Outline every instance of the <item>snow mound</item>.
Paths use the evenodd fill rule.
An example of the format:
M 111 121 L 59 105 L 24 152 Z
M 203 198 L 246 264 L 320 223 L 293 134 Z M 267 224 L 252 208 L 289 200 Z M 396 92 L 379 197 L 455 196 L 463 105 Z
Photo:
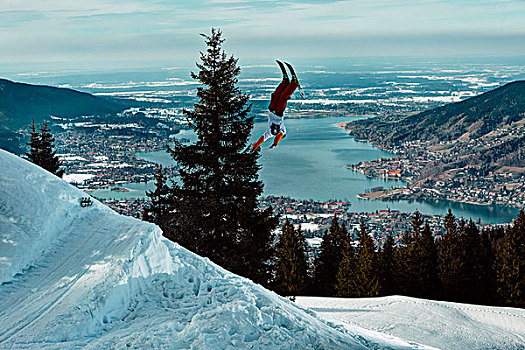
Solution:
M 401 296 L 391 296 L 387 297 L 354 299 L 336 298 L 298 297 L 296 302 L 301 306 L 310 308 L 327 320 L 346 323 L 348 329 L 353 330 L 357 326 L 422 343 L 442 349 L 525 349 L 525 310 L 516 308 L 486 306 L 427 300 Z
M 86 194 L 47 172 L 20 158 L 0 149 L 0 348 L 86 348 L 90 349 L 113 348 L 191 348 L 214 349 L 256 348 L 315 349 L 392 348 L 423 348 L 419 345 L 389 336 L 373 335 L 366 331 L 352 331 L 326 321 L 246 279 L 237 276 L 165 239 L 158 227 L 132 218 L 118 215 L 97 201 L 90 207 L 80 207 L 80 201 Z

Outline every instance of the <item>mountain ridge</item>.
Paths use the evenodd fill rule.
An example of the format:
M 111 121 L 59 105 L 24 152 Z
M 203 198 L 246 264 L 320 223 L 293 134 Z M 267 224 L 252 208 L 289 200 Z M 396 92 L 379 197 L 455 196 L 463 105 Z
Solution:
M 397 120 L 389 120 L 380 117 L 350 122 L 345 125 L 346 130 L 357 139 L 370 142 L 382 149 L 402 154 L 409 154 L 414 146 L 423 151 L 442 154 L 439 161 L 430 161 L 423 171 L 420 179 L 430 178 L 449 169 L 460 169 L 468 167 L 484 168 L 483 173 L 509 168 L 525 168 L 525 135 L 523 131 L 525 123 L 525 81 L 515 81 L 490 91 L 463 101 L 449 104 Z
M 417 140 L 428 141 L 433 144 L 443 141 L 449 141 L 461 138 L 467 140 L 484 136 L 494 129 L 517 122 L 525 117 L 525 81 L 514 81 L 506 84 L 495 89 L 459 102 L 449 104 L 393 121 L 379 118 L 374 118 L 352 122 L 346 125 L 346 129 L 358 139 L 366 140 L 384 147 L 391 147 L 399 145 L 404 142 Z
M 23 153 L 21 145 L 26 135 L 21 129 L 28 129 L 33 119 L 38 124 L 45 120 L 49 120 L 51 116 L 68 117 L 74 119 L 86 115 L 110 115 L 120 112 L 126 108 L 119 102 L 106 98 L 101 98 L 88 93 L 66 88 L 55 87 L 46 85 L 37 85 L 15 82 L 5 79 L 0 79 L 0 147 L 16 153 Z
M 383 150 L 395 153 L 394 157 L 375 160 L 365 166 L 361 163 L 348 166 L 353 169 L 361 172 L 370 177 L 388 177 L 390 173 L 394 173 L 408 184 L 401 189 L 383 191 L 378 198 L 385 200 L 441 199 L 474 204 L 522 207 L 525 199 L 525 81 L 516 81 L 469 99 L 399 119 L 380 117 L 347 123 L 344 128 L 357 139 L 370 142 Z

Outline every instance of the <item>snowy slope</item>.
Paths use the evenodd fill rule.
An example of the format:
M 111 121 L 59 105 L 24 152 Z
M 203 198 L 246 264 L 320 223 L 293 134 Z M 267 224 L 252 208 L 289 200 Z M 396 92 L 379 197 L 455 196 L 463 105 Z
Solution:
M 455 350 L 460 349 L 525 349 L 525 310 L 516 308 L 494 307 L 434 301 L 400 296 L 388 296 L 390 297 L 356 299 L 334 298 L 298 297 L 296 303 L 309 308 L 328 320 L 343 322 L 352 330 L 356 325 L 438 348 Z
M 183 348 L 218 349 L 254 348 L 315 349 L 392 348 L 427 348 L 397 338 L 360 329 L 349 330 L 320 319 L 312 312 L 306 311 L 251 282 L 233 274 L 163 238 L 156 226 L 128 217 L 120 216 L 95 200 L 94 206 L 83 208 L 78 204 L 84 193 L 30 163 L 0 149 L 0 348 L 86 348 L 90 349 L 113 348 Z

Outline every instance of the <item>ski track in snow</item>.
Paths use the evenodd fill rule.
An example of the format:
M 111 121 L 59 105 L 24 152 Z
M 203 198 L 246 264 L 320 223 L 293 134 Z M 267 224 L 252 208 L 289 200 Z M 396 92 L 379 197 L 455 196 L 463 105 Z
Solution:
M 139 348 L 172 349 L 361 349 L 365 348 L 382 349 L 426 349 L 430 347 L 356 327 L 352 329 L 323 320 L 313 312 L 302 308 L 243 278 L 239 277 L 163 238 L 159 227 L 132 218 L 118 215 L 97 201 L 90 207 L 81 208 L 79 199 L 86 194 L 28 162 L 0 149 L 0 348 L 75 349 Z

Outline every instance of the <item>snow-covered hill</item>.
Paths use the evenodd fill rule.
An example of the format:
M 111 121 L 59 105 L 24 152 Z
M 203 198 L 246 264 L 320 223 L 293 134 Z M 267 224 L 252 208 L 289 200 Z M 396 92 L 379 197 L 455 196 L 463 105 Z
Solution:
M 399 337 L 438 348 L 454 350 L 463 349 L 525 349 L 525 310 L 514 308 L 485 306 L 435 301 L 399 296 L 390 296 L 379 298 L 364 298 L 360 299 L 340 298 L 298 297 L 296 301 L 299 305 L 309 308 L 328 320 L 345 323 L 352 330 L 356 325 L 369 329 Z
M 233 274 L 163 238 L 158 227 L 129 217 L 120 216 L 96 201 L 89 207 L 80 207 L 80 199 L 86 194 L 28 162 L 0 149 L 0 348 L 139 348 L 188 348 L 211 349 L 264 348 L 309 349 L 394 348 L 425 348 L 414 343 L 357 328 L 348 329 L 330 323 L 251 282 Z

